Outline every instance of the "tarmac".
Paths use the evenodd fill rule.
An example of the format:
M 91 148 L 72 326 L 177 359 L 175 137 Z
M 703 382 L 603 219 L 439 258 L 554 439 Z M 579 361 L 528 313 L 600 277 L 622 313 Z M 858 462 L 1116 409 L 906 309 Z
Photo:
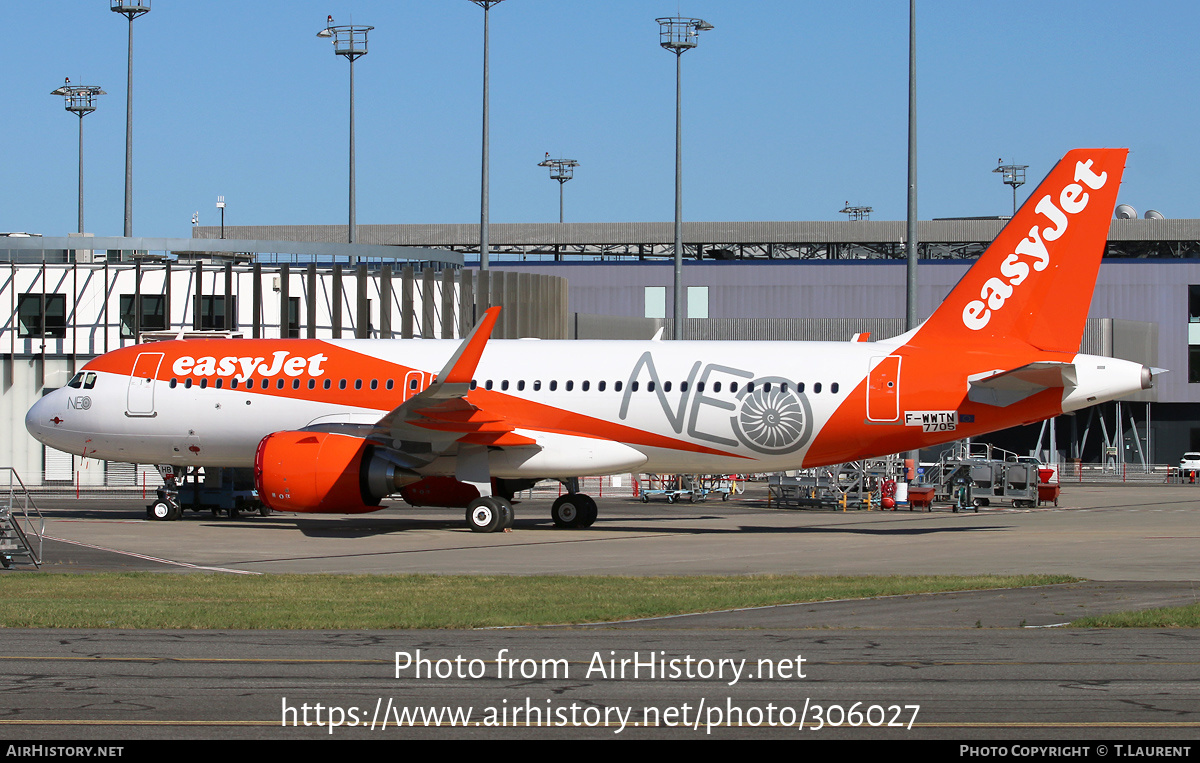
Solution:
M 672 505 L 603 497 L 598 522 L 589 529 L 555 529 L 546 497 L 519 503 L 512 533 L 476 534 L 467 530 L 461 511 L 394 507 L 355 517 L 276 514 L 235 519 L 188 513 L 181 522 L 148 522 L 141 502 L 88 499 L 41 501 L 47 524 L 44 571 L 78 573 L 143 570 L 166 574 L 358 573 L 486 573 L 513 577 L 541 574 L 660 575 L 1061 573 L 1081 581 L 1051 586 L 811 603 L 587 625 L 471 631 L 6 631 L 0 655 L 10 695 L 0 734 L 11 739 L 147 739 L 470 738 L 575 739 L 627 738 L 1076 740 L 1100 757 L 1097 740 L 1190 744 L 1200 726 L 1200 638 L 1192 629 L 1083 629 L 1058 627 L 1082 615 L 1194 603 L 1200 599 L 1200 488 L 1190 485 L 1064 486 L 1060 508 L 993 507 L 971 512 L 793 510 L 767 506 L 761 487 L 731 501 Z M 385 707 L 473 712 L 545 711 L 545 724 L 473 720 L 385 726 L 299 722 L 301 705 L 376 714 Z M 727 676 L 609 675 L 609 669 L 653 656 L 698 668 L 746 659 L 747 673 L 734 685 Z M 431 661 L 478 660 L 486 675 L 425 677 L 396 673 L 397 654 L 421 651 Z M 561 666 L 561 675 L 499 675 L 502 655 L 527 666 Z M 761 723 L 765 713 L 783 709 L 790 723 Z M 805 677 L 794 674 L 803 654 Z

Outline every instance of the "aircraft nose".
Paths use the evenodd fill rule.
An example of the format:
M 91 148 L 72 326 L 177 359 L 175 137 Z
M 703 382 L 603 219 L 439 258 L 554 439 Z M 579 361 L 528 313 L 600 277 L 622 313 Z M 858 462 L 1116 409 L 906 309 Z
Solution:
M 28 432 L 36 439 L 44 443 L 46 442 L 46 433 L 53 428 L 55 419 L 61 420 L 57 412 L 56 395 L 52 393 L 35 402 L 28 411 L 25 418 L 25 425 Z

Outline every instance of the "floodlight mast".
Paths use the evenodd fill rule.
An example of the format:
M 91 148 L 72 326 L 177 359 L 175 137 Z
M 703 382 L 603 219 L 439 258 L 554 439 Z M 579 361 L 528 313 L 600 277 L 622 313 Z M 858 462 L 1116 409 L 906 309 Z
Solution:
M 133 20 L 151 11 L 151 0 L 110 0 L 110 11 L 127 16 L 128 22 L 127 88 L 126 129 L 125 195 L 124 202 L 124 237 L 132 237 L 132 102 L 133 76 Z
M 65 84 L 50 93 L 64 97 L 64 104 L 67 111 L 76 114 L 79 119 L 78 178 L 78 233 L 84 233 L 84 183 L 83 160 L 83 117 L 96 109 L 95 98 L 106 93 L 99 86 L 70 86 L 68 78 Z
M 483 80 L 482 127 L 481 193 L 480 256 L 480 270 L 488 271 L 490 250 L 489 239 L 490 194 L 490 149 L 489 142 L 490 124 L 489 101 L 490 97 L 489 76 L 489 11 L 492 6 L 499 4 L 503 0 L 470 0 L 484 10 Z
M 675 204 L 674 267 L 673 305 L 673 339 L 683 340 L 683 322 L 686 314 L 682 286 L 682 191 L 681 118 L 681 57 L 684 52 L 697 46 L 698 32 L 711 30 L 715 27 L 702 19 L 678 17 L 656 18 L 660 26 L 660 46 L 677 55 L 676 78 L 676 149 Z
M 873 209 L 871 206 L 853 206 L 847 201 L 843 208 L 838 212 L 841 214 L 847 214 L 850 221 L 865 221 L 869 220 L 869 216 Z
M 375 27 L 360 25 L 333 25 L 333 16 L 327 16 L 327 27 L 317 33 L 317 37 L 332 40 L 335 54 L 346 58 L 350 65 L 349 136 L 349 184 L 348 198 L 349 202 L 348 243 L 356 243 L 356 161 L 355 148 L 354 61 L 368 53 L 368 33 Z M 356 257 L 350 255 L 350 265 L 355 264 Z
M 563 187 L 565 183 L 573 178 L 573 170 L 580 164 L 575 160 L 551 160 L 547 153 L 547 158 L 538 164 L 538 166 L 548 167 L 551 179 L 558 181 L 560 188 L 560 215 L 559 220 L 560 224 L 564 222 L 563 191 Z
M 998 160 L 999 166 L 993 170 L 993 173 L 1001 173 L 1003 183 L 1011 186 L 1013 194 L 1013 215 L 1015 216 L 1017 209 L 1017 188 L 1025 183 L 1028 165 L 1004 164 L 1002 158 Z

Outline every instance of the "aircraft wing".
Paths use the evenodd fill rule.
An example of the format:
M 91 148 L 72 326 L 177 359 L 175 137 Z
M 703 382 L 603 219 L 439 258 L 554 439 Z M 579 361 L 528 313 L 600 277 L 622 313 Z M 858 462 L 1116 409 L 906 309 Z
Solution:
M 1052 388 L 1074 388 L 1078 383 L 1076 368 L 1072 363 L 1050 362 L 1036 362 L 1008 370 L 996 370 L 969 378 L 968 400 L 998 407 L 1006 407 L 1044 390 Z
M 514 428 L 504 417 L 481 409 L 467 400 L 471 381 L 500 311 L 498 306 L 487 310 L 480 321 L 428 387 L 387 414 L 374 425 L 376 436 L 385 435 L 398 450 L 405 451 L 404 443 L 419 442 L 432 444 L 435 452 L 444 450 L 452 443 L 486 446 L 525 446 L 536 445 L 535 439 L 515 433 Z
M 536 439 L 515 433 L 513 426 L 502 417 L 481 409 L 467 400 L 473 376 L 500 311 L 498 306 L 489 309 L 430 385 L 379 419 L 368 414 L 338 415 L 327 421 L 318 420 L 305 429 L 348 435 L 376 441 L 407 457 L 399 459 L 409 467 L 427 463 L 456 444 L 483 446 L 536 446 Z

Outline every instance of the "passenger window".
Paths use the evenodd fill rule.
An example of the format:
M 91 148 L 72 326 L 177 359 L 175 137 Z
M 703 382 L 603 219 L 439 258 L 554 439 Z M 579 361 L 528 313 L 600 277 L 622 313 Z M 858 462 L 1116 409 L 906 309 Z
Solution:
M 738 383 L 735 381 L 730 383 L 730 392 L 735 394 L 738 390 Z
M 581 387 L 582 391 L 586 392 L 589 391 L 590 385 L 589 381 L 586 380 L 582 382 Z
M 831 384 L 830 391 L 833 394 L 837 394 L 839 390 L 839 384 L 835 382 Z
M 216 389 L 222 389 L 223 387 L 223 379 L 219 378 L 217 378 L 215 382 L 215 385 Z
M 652 380 L 647 382 L 647 391 L 651 392 L 655 391 L 655 382 Z
M 281 390 L 284 389 L 285 383 L 284 379 L 279 379 L 277 382 L 277 389 Z
M 573 380 L 570 380 L 566 381 L 565 386 L 566 391 L 572 391 L 573 389 Z
M 232 379 L 231 378 L 230 388 L 233 389 L 237 389 L 239 384 L 237 379 L 236 378 Z
M 557 380 L 551 380 L 549 383 L 549 390 L 552 391 L 556 391 L 557 389 Z
M 621 392 L 623 387 L 623 381 L 616 381 L 614 384 L 614 391 Z
M 339 390 L 345 390 L 347 386 L 347 381 L 346 379 L 342 379 L 340 380 L 339 381 Z
M 687 392 L 688 390 L 688 386 L 689 386 L 687 381 L 683 381 L 680 385 L 681 392 Z
M 663 387 L 665 392 L 670 392 L 672 388 L 672 382 L 668 381 L 667 381 L 663 383 Z
M 309 378 L 307 385 L 308 389 L 311 390 L 315 389 L 316 385 L 316 379 Z M 219 385 L 219 379 L 218 382 Z
M 478 385 L 477 380 L 472 379 L 470 383 L 469 387 L 472 391 L 476 389 Z
M 385 386 L 388 391 L 392 390 L 394 386 L 394 380 L 389 378 L 386 382 Z
M 411 379 L 409 384 L 410 390 L 417 390 L 418 386 L 418 379 L 415 378 Z
M 534 380 L 533 385 L 533 391 L 540 391 L 541 387 L 541 381 L 539 380 Z
M 178 383 L 176 378 L 171 378 L 169 384 L 169 388 L 173 389 L 177 387 L 177 383 Z
M 598 382 L 598 391 L 603 392 L 605 391 L 606 387 L 606 382 L 602 380 Z
M 520 391 L 524 391 L 525 387 L 525 381 L 520 379 L 517 383 L 517 390 Z
M 266 390 L 267 388 L 268 390 L 270 382 L 269 380 L 264 378 L 262 381 L 262 389 Z
M 192 380 L 190 377 L 185 380 L 184 384 L 184 388 L 189 390 L 192 386 Z
M 813 389 L 814 394 L 818 394 L 820 393 L 822 388 L 822 384 L 818 382 L 814 384 Z
M 488 390 L 492 390 L 493 388 L 493 380 L 489 379 L 485 381 L 485 389 Z
M 300 389 L 301 384 L 299 379 L 294 379 L 293 382 L 292 387 L 295 391 L 296 390 Z
M 374 379 L 373 378 L 370 382 L 370 389 L 373 390 L 377 390 L 378 388 L 378 380 Z
M 639 382 L 635 380 L 631 382 L 630 388 L 631 392 L 637 392 L 639 389 Z
M 502 380 L 501 383 L 501 391 L 507 391 L 509 388 L 509 381 L 507 380 Z
M 199 384 L 200 388 L 202 389 L 206 389 L 208 385 L 208 381 L 207 378 L 201 378 Z
M 713 393 L 721 393 L 721 381 L 715 381 L 713 387 Z M 703 391 L 702 387 L 700 391 Z
M 325 379 L 323 383 L 323 389 L 328 391 L 331 387 L 331 379 Z
M 797 391 L 800 393 L 804 393 L 805 389 L 805 384 L 802 382 L 797 384 Z

